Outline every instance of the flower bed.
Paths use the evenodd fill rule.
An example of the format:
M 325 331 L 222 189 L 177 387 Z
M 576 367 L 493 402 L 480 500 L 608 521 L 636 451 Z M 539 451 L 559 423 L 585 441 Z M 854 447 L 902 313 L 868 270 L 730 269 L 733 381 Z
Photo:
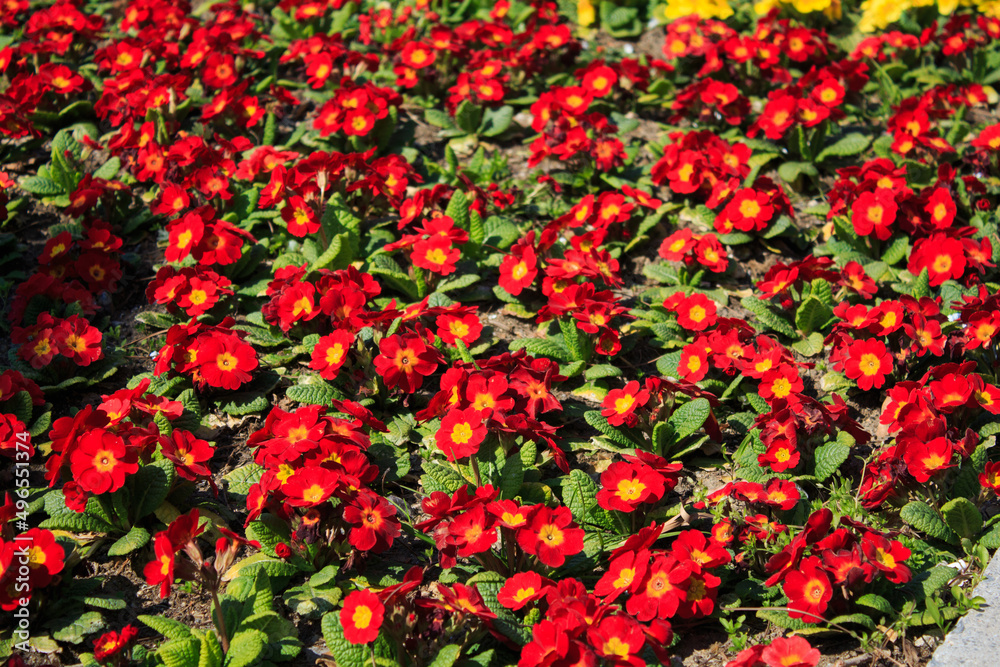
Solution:
M 19 664 L 215 666 L 333 663 L 340 665 L 640 665 L 682 660 L 744 667 L 807 665 L 861 651 L 886 664 L 923 664 L 931 642 L 981 601 L 970 592 L 1000 540 L 997 522 L 1000 296 L 996 258 L 1000 188 L 1000 5 L 993 1 L 942 4 L 862 2 L 667 3 L 287 0 L 274 4 L 6 0 L 0 7 L 0 270 L 7 337 L 0 386 L 0 454 L 9 460 L 0 515 L 1 658 Z M 696 648 L 703 636 L 720 639 L 708 655 Z

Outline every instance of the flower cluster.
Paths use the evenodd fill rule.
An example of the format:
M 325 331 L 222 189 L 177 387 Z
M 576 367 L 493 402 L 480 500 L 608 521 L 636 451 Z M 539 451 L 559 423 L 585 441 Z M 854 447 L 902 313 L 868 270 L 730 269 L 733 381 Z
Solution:
M 821 622 L 828 614 L 839 615 L 849 608 L 851 601 L 870 588 L 878 578 L 894 584 L 904 584 L 911 580 L 912 574 L 905 562 L 911 555 L 911 551 L 889 535 L 849 520 L 842 520 L 842 525 L 833 529 L 833 513 L 828 508 L 812 512 L 802 531 L 794 536 L 791 542 L 767 562 L 766 569 L 771 575 L 765 583 L 770 586 L 780 583 L 789 601 L 790 616 L 811 624 Z

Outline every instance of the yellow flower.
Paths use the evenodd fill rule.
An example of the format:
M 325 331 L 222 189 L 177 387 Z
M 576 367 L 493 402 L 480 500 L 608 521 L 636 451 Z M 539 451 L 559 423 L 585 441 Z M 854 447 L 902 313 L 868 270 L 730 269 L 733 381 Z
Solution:
M 755 13 L 759 16 L 764 16 L 774 8 L 780 5 L 780 0 L 759 0 L 754 6 Z
M 792 3 L 793 7 L 799 12 L 803 14 L 814 12 L 825 11 L 830 5 L 832 0 L 793 0 Z
M 726 0 L 668 0 L 664 12 L 665 17 L 671 21 L 688 15 L 695 14 L 704 19 L 716 18 L 723 19 L 730 17 L 734 12 Z
M 577 0 L 577 21 L 580 26 L 586 27 L 595 22 L 595 9 L 590 0 Z
M 862 16 L 858 24 L 858 30 L 865 33 L 870 33 L 886 27 L 893 22 L 898 21 L 904 11 L 912 6 L 912 0 L 866 0 L 861 4 Z

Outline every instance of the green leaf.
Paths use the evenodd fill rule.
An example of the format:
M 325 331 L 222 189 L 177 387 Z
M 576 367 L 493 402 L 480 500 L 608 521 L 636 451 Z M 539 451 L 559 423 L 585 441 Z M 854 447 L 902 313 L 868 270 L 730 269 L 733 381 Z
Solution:
M 890 266 L 894 265 L 906 258 L 909 247 L 909 238 L 905 236 L 900 236 L 895 238 L 886 250 L 882 253 L 881 261 Z
M 797 328 L 804 333 L 808 335 L 816 331 L 820 331 L 833 317 L 833 312 L 831 308 L 825 304 L 817 297 L 810 296 L 801 303 L 796 313 L 795 320 Z
M 79 532 L 113 533 L 117 530 L 112 524 L 90 512 L 91 504 L 88 502 L 88 511 L 81 514 L 74 511 L 65 506 L 65 499 L 62 491 L 54 491 L 45 496 L 45 511 L 50 517 L 40 523 L 40 527 L 52 530 L 65 530 Z M 96 499 L 92 502 L 96 505 Z
M 741 300 L 742 306 L 755 315 L 757 320 L 765 326 L 792 339 L 798 339 L 799 335 L 795 328 L 790 325 L 785 319 L 773 312 L 767 303 L 755 297 L 749 296 Z
M 860 154 L 864 152 L 871 143 L 872 138 L 860 133 L 849 133 L 842 137 L 837 141 L 821 150 L 815 162 L 821 162 L 830 157 L 846 157 Z
M 465 274 L 440 282 L 435 291 L 441 294 L 456 290 L 464 289 L 473 285 L 481 280 L 480 276 L 472 274 Z M 473 219 L 479 217 L 474 211 L 472 214 Z
M 583 342 L 581 339 L 581 333 L 575 323 L 575 319 L 561 318 L 557 320 L 562 334 L 563 342 L 570 355 L 570 359 L 574 361 L 584 360 Z
M 860 605 L 875 609 L 887 615 L 891 616 L 895 616 L 895 610 L 889 601 L 883 597 L 874 593 L 869 593 L 857 598 L 856 603 Z
M 778 169 L 779 176 L 787 183 L 794 184 L 798 178 L 803 176 L 818 177 L 818 171 L 815 165 L 811 162 L 784 162 Z
M 246 495 L 253 484 L 259 481 L 263 473 L 264 469 L 255 463 L 251 462 L 235 469 L 223 477 L 226 483 L 226 490 L 230 493 L 234 493 L 240 495 Z
M 461 190 L 456 190 L 449 201 L 445 214 L 453 219 L 456 225 L 461 228 L 468 230 L 470 223 L 470 218 L 469 199 L 465 192 Z
M 339 569 L 336 565 L 330 565 L 314 575 L 302 585 L 286 590 L 283 596 L 284 602 L 290 609 L 303 618 L 317 618 L 322 614 L 336 609 L 342 599 L 342 592 L 335 582 L 335 576 Z
M 131 504 L 135 512 L 134 517 L 136 521 L 154 512 L 164 502 L 172 487 L 176 474 L 174 465 L 170 460 L 162 459 L 141 467 L 135 476 L 133 487 L 134 497 Z
M 83 642 L 86 636 L 105 630 L 106 624 L 101 614 L 95 611 L 89 611 L 75 616 L 60 618 L 50 622 L 49 626 L 52 630 L 52 638 L 58 641 L 79 644 Z
M 862 614 L 848 614 L 835 617 L 830 619 L 830 623 L 845 624 L 850 623 L 862 625 L 870 629 L 874 629 L 875 623 L 868 615 Z
M 921 501 L 910 501 L 900 512 L 900 518 L 908 524 L 930 536 L 943 541 L 955 544 L 959 541 L 958 537 L 932 507 Z
M 801 619 L 792 619 L 786 611 L 772 610 L 768 609 L 757 611 L 756 615 L 760 618 L 773 624 L 786 629 L 801 631 L 812 626 Z
M 850 446 L 840 442 L 832 441 L 816 448 L 815 453 L 815 465 L 814 474 L 818 481 L 823 481 L 832 476 L 849 457 L 851 450 Z
M 337 398 L 338 393 L 334 387 L 324 382 L 318 382 L 313 384 L 304 384 L 294 385 L 288 388 L 286 395 L 288 399 L 304 404 L 329 406 L 334 398 Z
M 192 637 L 192 631 L 187 625 L 181 622 L 161 616 L 139 615 L 138 620 L 160 634 L 169 639 L 176 640 L 186 639 Z
M 328 247 L 310 265 L 309 270 L 314 271 L 321 269 L 327 269 L 336 270 L 346 268 L 354 259 L 348 239 L 348 233 L 334 235 L 330 240 Z
M 224 660 L 223 650 L 220 642 L 215 632 L 206 632 L 201 639 L 201 643 L 198 667 L 221 667 Z
M 367 667 L 369 660 L 370 651 L 366 645 L 356 645 L 348 642 L 344 635 L 343 627 L 339 618 L 339 612 L 331 611 L 324 615 L 321 622 L 322 634 L 327 646 L 334 658 L 338 667 Z
M 929 284 L 929 270 L 925 267 L 913 282 L 912 292 L 911 293 L 913 297 L 918 299 L 930 296 L 931 292 Z
M 233 394 L 228 397 L 221 400 L 219 404 L 219 409 L 228 414 L 238 416 L 253 414 L 261 412 L 269 408 L 270 404 L 268 397 L 264 394 L 256 392 L 242 392 Z
M 33 404 L 31 396 L 29 392 L 23 390 L 18 392 L 4 403 L 3 410 L 14 415 L 17 419 L 25 424 L 30 423 L 31 417 L 33 410 Z
M 609 424 L 607 420 L 599 410 L 591 410 L 584 414 L 585 421 L 604 435 L 614 442 L 624 447 L 637 447 L 641 445 L 641 441 L 634 439 L 623 430 Z
M 436 127 L 444 129 L 454 128 L 455 125 L 450 115 L 446 112 L 440 109 L 433 108 L 425 109 L 424 119 L 427 123 Z
M 523 463 L 519 454 L 515 453 L 507 457 L 500 474 L 501 478 L 500 483 L 500 497 L 503 499 L 512 499 L 516 497 L 520 490 L 524 477 Z
M 698 431 L 704 424 L 711 413 L 711 407 L 709 401 L 704 398 L 696 398 L 676 408 L 668 420 L 675 432 L 677 440 L 682 440 Z
M 427 493 L 431 493 L 439 491 L 451 494 L 466 482 L 462 475 L 450 467 L 436 463 L 424 462 L 422 466 L 424 473 L 421 477 L 421 485 Z
M 822 333 L 818 332 L 812 332 L 806 338 L 793 342 L 791 347 L 800 354 L 806 357 L 811 357 L 821 353 L 824 348 L 824 337 Z
M 596 524 L 606 529 L 610 530 L 614 524 L 612 519 L 607 512 L 597 504 L 596 499 L 599 488 L 586 472 L 576 468 L 563 480 L 563 502 L 570 510 L 579 525 Z
M 160 647 L 156 654 L 163 662 L 168 667 L 193 667 L 200 662 L 201 641 L 194 637 L 185 639 L 172 640 Z
M 19 179 L 18 183 L 21 188 L 32 194 L 44 196 L 53 196 L 58 195 L 64 192 L 64 188 L 60 184 L 49 178 L 37 176 L 29 176 Z
M 455 125 L 464 131 L 468 134 L 474 134 L 479 128 L 482 117 L 482 109 L 467 99 L 462 101 L 455 113 Z
M 541 356 L 551 358 L 560 361 L 569 361 L 571 358 L 571 353 L 562 342 L 547 338 L 522 338 L 513 340 L 508 346 L 511 352 L 521 349 L 525 349 L 528 354 L 537 357 Z
M 981 545 L 989 549 L 1000 549 L 1000 525 L 996 525 L 993 529 L 981 537 L 978 542 Z
M 224 667 L 245 667 L 263 662 L 263 655 L 268 644 L 268 634 L 256 629 L 242 629 L 235 634 L 230 643 L 229 651 L 226 653 Z
M 979 534 L 982 529 L 983 521 L 981 513 L 972 502 L 965 498 L 954 498 L 945 504 L 941 509 L 948 527 L 961 537 L 970 539 Z
M 140 526 L 133 526 L 126 535 L 120 538 L 108 549 L 108 556 L 122 556 L 130 553 L 146 545 L 149 541 L 151 537 L 149 532 L 144 528 Z
M 505 105 L 500 107 L 488 109 L 484 114 L 479 130 L 479 134 L 488 137 L 494 137 L 499 135 L 506 131 L 511 125 L 514 113 L 513 107 Z
M 434 660 L 430 663 L 428 667 L 452 667 L 461 655 L 461 647 L 454 644 L 449 644 L 440 649 Z
M 107 180 L 111 180 L 116 177 L 121 168 L 121 160 L 117 157 L 112 157 L 102 165 L 98 170 L 93 173 L 93 178 L 101 178 Z
M 611 377 L 619 377 L 622 375 L 622 371 L 616 366 L 609 364 L 601 364 L 590 367 L 586 370 L 584 374 L 585 379 L 592 382 L 596 380 Z

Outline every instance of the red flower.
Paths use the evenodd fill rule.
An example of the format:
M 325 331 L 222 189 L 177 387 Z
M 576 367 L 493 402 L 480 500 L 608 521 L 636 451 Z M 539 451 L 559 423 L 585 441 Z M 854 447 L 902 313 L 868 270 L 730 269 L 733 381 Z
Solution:
M 165 257 L 168 262 L 179 262 L 189 255 L 195 246 L 201 242 L 205 232 L 205 224 L 201 217 L 195 213 L 191 213 L 171 222 L 166 226 L 169 234 L 168 245 Z
M 87 320 L 76 315 L 72 315 L 58 324 L 53 331 L 53 338 L 57 345 L 60 354 L 72 359 L 78 366 L 88 366 L 95 361 L 103 358 L 104 354 L 101 344 L 102 340 L 102 333 L 90 324 Z
M 698 568 L 714 568 L 728 563 L 731 559 L 729 552 L 711 542 L 700 530 L 688 530 L 681 533 L 671 546 L 672 553 L 680 561 L 688 560 L 696 564 Z
M 774 215 L 774 208 L 771 204 L 771 198 L 766 192 L 758 192 L 751 188 L 745 188 L 737 191 L 735 195 L 723 211 L 724 216 L 730 220 L 736 229 L 744 232 L 763 231 Z
M 855 341 L 846 348 L 847 360 L 845 366 L 845 373 L 848 378 L 857 380 L 859 388 L 863 390 L 877 389 L 883 387 L 886 377 L 893 371 L 893 364 L 892 359 L 884 343 L 876 339 Z
M 312 207 L 299 196 L 291 196 L 281 210 L 281 215 L 287 226 L 289 232 L 297 237 L 303 237 L 319 231 L 321 226 L 319 219 Z
M 919 482 L 926 482 L 935 474 L 952 466 L 951 461 L 953 453 L 953 446 L 946 437 L 937 437 L 928 442 L 924 442 L 916 439 L 906 439 L 903 457 L 910 473 Z
M 368 490 L 362 490 L 356 497 L 353 502 L 344 508 L 344 520 L 352 525 L 349 541 L 351 545 L 360 550 L 381 553 L 391 547 L 393 541 L 400 533 L 400 524 L 396 516 L 398 510 L 385 499 Z
M 784 438 L 779 438 L 769 444 L 765 453 L 758 456 L 758 461 L 761 466 L 768 466 L 775 472 L 783 472 L 790 469 L 794 469 L 798 464 L 800 460 L 800 454 L 794 443 L 791 442 Z
M 776 638 L 770 645 L 763 649 L 760 658 L 768 667 L 816 667 L 821 657 L 820 651 L 812 647 L 805 638 L 797 636 L 785 638 Z
M 18 536 L 16 543 L 19 551 L 27 545 L 27 562 L 29 569 L 29 577 L 31 588 L 41 588 L 49 585 L 54 577 L 63 570 L 65 554 L 62 546 L 57 542 L 52 531 L 40 528 L 32 528 Z
M 506 608 L 516 611 L 528 604 L 538 599 L 554 584 L 534 571 L 527 571 L 508 578 L 497 594 L 497 601 Z
M 570 650 L 570 637 L 565 628 L 548 619 L 544 619 L 532 628 L 532 641 L 524 646 L 517 667 L 540 667 L 553 664 L 567 656 Z
M 938 186 L 927 200 L 923 210 L 930 216 L 931 225 L 936 229 L 941 230 L 949 228 L 953 223 L 957 210 L 955 203 L 947 189 Z
M 575 555 L 583 550 L 584 531 L 574 522 L 570 510 L 565 507 L 551 508 L 541 507 L 534 515 L 529 526 L 518 531 L 517 542 L 526 553 L 536 555 L 541 562 L 550 567 L 560 567 L 565 561 L 567 556 Z
M 459 515 L 448 524 L 447 544 L 451 545 L 457 549 L 457 556 L 466 557 L 489 550 L 497 540 L 497 534 L 494 517 L 487 515 L 486 511 L 482 505 L 478 505 Z
M 678 367 L 678 373 L 682 378 L 691 382 L 697 382 L 703 379 L 709 370 L 708 357 L 708 351 L 703 344 L 696 342 L 685 346 L 682 350 L 680 360 Z
M 144 571 L 144 577 L 148 585 L 160 585 L 160 599 L 167 598 L 174 579 L 175 557 L 176 550 L 165 530 L 157 535 L 154 541 L 154 551 L 156 559 L 145 566 Z
M 769 402 L 778 399 L 786 399 L 790 396 L 802 392 L 804 384 L 797 371 L 792 365 L 784 364 L 774 369 L 766 372 L 761 380 L 758 390 L 759 396 Z
M 878 569 L 886 573 L 886 579 L 895 584 L 905 584 L 911 580 L 911 571 L 903 562 L 911 556 L 911 551 L 896 540 L 891 541 L 880 535 L 869 532 L 864 535 L 861 545 L 865 557 Z
M 487 428 L 482 418 L 482 413 L 474 406 L 463 410 L 459 409 L 452 409 L 444 418 L 435 438 L 437 446 L 447 457 L 451 461 L 476 455 L 482 442 L 486 438 Z
M 179 429 L 175 429 L 170 436 L 160 436 L 159 443 L 163 456 L 174 463 L 178 474 L 183 478 L 193 481 L 199 478 L 210 478 L 211 472 L 206 464 L 212 457 L 214 449 L 207 441 L 199 439 L 189 432 Z
M 408 67 L 415 69 L 421 69 L 429 66 L 433 64 L 437 55 L 434 50 L 423 43 L 418 41 L 411 41 L 405 45 L 400 55 L 402 62 Z
M 915 275 L 919 275 L 925 268 L 928 272 L 929 285 L 933 287 L 939 286 L 947 280 L 952 279 L 958 280 L 964 276 L 967 264 L 965 251 L 965 247 L 960 240 L 948 237 L 941 232 L 930 237 L 916 241 L 910 256 L 907 269 Z
M 388 388 L 398 387 L 406 393 L 414 393 L 422 384 L 423 378 L 434 373 L 437 368 L 437 354 L 435 350 L 428 347 L 421 337 L 412 335 L 395 335 L 383 338 L 379 343 L 380 354 L 374 358 L 374 364 L 378 373 L 384 380 Z
M 518 246 L 512 250 L 512 254 L 505 257 L 500 266 L 499 286 L 513 296 L 519 295 L 523 289 L 530 287 L 538 273 L 536 256 L 533 248 L 529 245 Z
M 597 495 L 598 504 L 604 509 L 631 512 L 636 510 L 642 503 L 653 503 L 661 499 L 664 493 L 663 477 L 647 466 L 640 464 L 634 464 L 615 462 L 601 475 L 602 488 Z
M 258 362 L 255 349 L 235 335 L 209 335 L 200 338 L 197 353 L 200 374 L 209 386 L 231 390 L 235 390 L 251 379 L 251 371 L 257 368 Z
M 345 639 L 352 644 L 367 644 L 373 642 L 378 636 L 384 617 L 385 608 L 378 596 L 369 589 L 351 592 L 346 598 L 339 616 Z
M 640 389 L 639 381 L 631 381 L 622 389 L 614 389 L 608 392 L 602 403 L 602 410 L 601 414 L 607 418 L 609 424 L 616 426 L 628 425 L 633 427 L 637 421 L 635 410 L 643 406 L 649 401 L 650 393 L 645 389 Z
M 672 308 L 677 314 L 677 323 L 688 331 L 703 331 L 716 323 L 717 305 L 702 293 L 694 293 L 690 297 L 684 298 Z
M 891 224 L 895 221 L 898 208 L 891 190 L 879 187 L 875 192 L 865 192 L 856 199 L 852 206 L 852 222 L 855 232 L 861 236 L 868 236 L 874 233 L 880 241 L 887 240 L 892 234 Z
M 649 550 L 642 549 L 637 551 L 629 551 L 613 558 L 606 572 L 594 587 L 594 594 L 605 598 L 605 603 L 610 604 L 622 593 L 626 591 L 634 593 L 644 582 L 645 575 L 649 565 Z
M 440 275 L 448 275 L 456 270 L 455 264 L 461 256 L 459 249 L 452 247 L 451 240 L 447 235 L 435 234 L 428 239 L 419 241 L 414 245 L 411 255 L 411 259 L 414 265 Z
M 984 472 L 979 475 L 978 479 L 980 483 L 984 488 L 988 488 L 996 492 L 1000 491 L 1000 462 L 988 462 L 985 466 Z
M 813 556 L 803 560 L 798 569 L 789 571 L 782 584 L 784 593 L 789 598 L 790 618 L 800 618 L 807 623 L 819 623 L 832 597 L 833 591 L 828 575 L 819 567 L 820 561 Z
M 311 361 L 309 367 L 320 372 L 322 378 L 328 380 L 334 380 L 337 376 L 339 370 L 347 360 L 348 354 L 355 341 L 354 335 L 350 331 L 339 329 L 332 333 L 321 337 L 314 348 Z
M 79 439 L 76 447 L 71 456 L 71 466 L 74 478 L 83 490 L 96 495 L 115 491 L 123 486 L 127 475 L 134 474 L 139 468 L 137 450 L 126 447 L 124 440 L 120 436 L 102 429 L 85 432 Z
M 128 645 L 138 634 L 138 629 L 131 625 L 127 625 L 122 629 L 120 633 L 113 631 L 104 634 L 94 641 L 94 658 L 100 662 L 108 658 L 123 652 Z
M 312 466 L 298 469 L 286 479 L 280 490 L 286 495 L 288 504 L 297 507 L 314 507 L 326 502 L 340 486 L 341 480 L 341 475 L 334 471 L 326 468 Z
M 638 656 L 645 643 L 645 635 L 640 625 L 633 618 L 623 615 L 607 616 L 597 624 L 591 625 L 587 632 L 587 639 L 598 655 L 617 667 L 628 665 L 636 667 L 644 667 L 647 662 Z
M 463 315 L 444 314 L 437 317 L 436 321 L 438 336 L 446 343 L 450 345 L 456 345 L 456 340 L 460 340 L 468 346 L 477 340 L 484 329 L 478 317 L 474 312 Z
M 677 614 L 681 602 L 687 599 L 685 586 L 694 565 L 690 562 L 680 563 L 673 555 L 657 555 L 637 591 L 628 601 L 626 607 L 628 612 L 642 622 L 648 622 L 654 618 L 667 619 Z
M 678 607 L 678 615 L 682 618 L 694 618 L 710 615 L 714 608 L 714 603 L 721 583 L 721 579 L 707 572 L 692 571 L 686 581 L 682 584 L 685 589 L 685 598 Z

